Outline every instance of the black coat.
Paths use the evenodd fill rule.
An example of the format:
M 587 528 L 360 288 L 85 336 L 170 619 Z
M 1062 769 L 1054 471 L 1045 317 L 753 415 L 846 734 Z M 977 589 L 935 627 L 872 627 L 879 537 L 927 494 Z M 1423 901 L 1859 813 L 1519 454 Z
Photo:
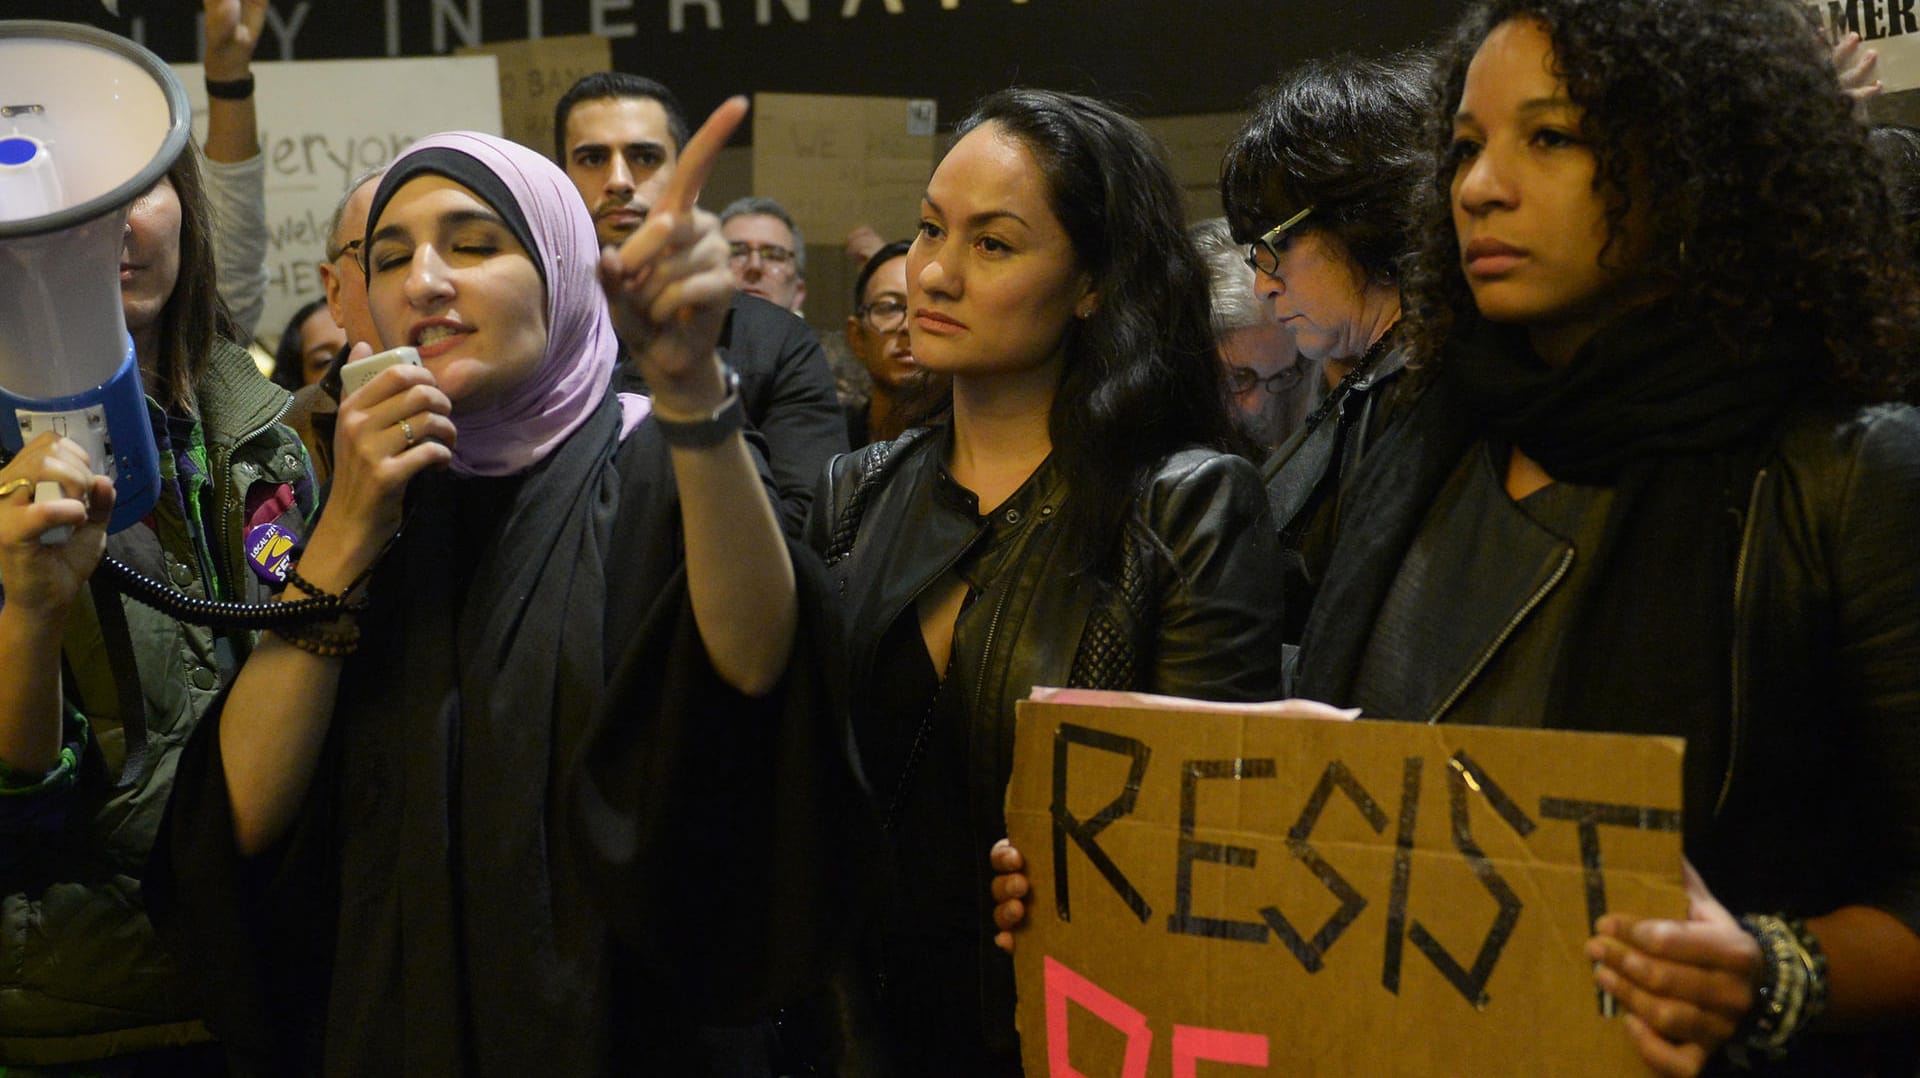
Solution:
M 989 847 L 1005 834 L 1003 795 L 1011 771 L 1016 703 L 1038 685 L 1130 690 L 1234 701 L 1272 700 L 1281 694 L 1280 581 L 1274 572 L 1275 540 L 1259 475 L 1252 463 L 1200 448 L 1174 453 L 1147 479 L 1124 523 L 1122 584 L 1073 571 L 1060 514 L 1071 491 L 1051 461 L 984 519 L 963 508 L 972 498 L 948 476 L 942 462 L 951 435 L 945 427 L 917 431 L 836 459 L 809 526 L 810 541 L 828 556 L 830 574 L 844 601 L 852 682 L 857 696 L 879 675 L 874 662 L 883 636 L 964 553 L 982 543 L 998 569 L 976 600 L 990 616 L 964 618 L 955 630 L 946 682 L 958 685 L 966 718 L 968 804 L 951 806 L 964 816 L 977 870 L 969 897 L 979 906 L 978 969 L 952 971 L 961 980 L 977 978 L 985 1002 L 981 1043 L 1001 1057 L 1014 1047 L 1011 965 L 992 946 Z M 892 777 L 875 774 L 875 795 L 886 802 Z M 917 836 L 896 833 L 896 848 L 913 844 Z
M 668 451 L 651 423 L 615 444 L 618 411 L 610 398 L 588 424 L 525 475 L 497 481 L 426 476 L 409 490 L 407 525 L 376 571 L 361 650 L 347 662 L 326 743 L 303 812 L 275 850 L 247 859 L 235 851 L 215 715 L 187 748 L 153 868 L 153 919 L 196 976 L 210 1026 L 231 1049 L 239 1073 L 575 1074 L 691 1072 L 696 1024 L 742 1024 L 764 1015 L 818 978 L 857 880 L 836 862 L 840 842 L 861 846 L 865 816 L 848 735 L 818 561 L 797 551 L 801 618 L 789 674 L 767 698 L 743 698 L 713 673 L 690 611 Z

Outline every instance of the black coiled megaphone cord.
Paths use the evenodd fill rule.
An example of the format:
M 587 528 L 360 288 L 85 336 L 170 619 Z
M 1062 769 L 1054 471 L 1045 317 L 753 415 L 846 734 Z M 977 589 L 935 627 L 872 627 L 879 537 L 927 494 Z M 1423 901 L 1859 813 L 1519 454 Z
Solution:
M 211 628 L 262 630 L 335 618 L 348 609 L 335 597 L 313 598 L 281 603 L 251 604 L 203 599 L 185 595 L 108 555 L 102 555 L 100 565 L 123 593 L 144 605 L 178 620 Z

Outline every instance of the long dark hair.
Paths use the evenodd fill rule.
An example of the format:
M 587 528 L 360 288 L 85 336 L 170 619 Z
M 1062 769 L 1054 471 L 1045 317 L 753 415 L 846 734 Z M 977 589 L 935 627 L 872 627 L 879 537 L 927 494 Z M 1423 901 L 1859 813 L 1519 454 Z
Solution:
M 1073 491 L 1063 516 L 1083 568 L 1098 568 L 1115 550 L 1122 518 L 1150 470 L 1173 451 L 1195 444 L 1232 452 L 1242 448 L 1227 411 L 1224 384 L 1210 327 L 1209 281 L 1205 267 L 1185 232 L 1180 192 L 1156 142 L 1141 126 L 1102 101 L 1064 93 L 1015 87 L 984 97 L 956 128 L 956 138 L 988 122 L 1021 141 L 1038 163 L 1046 179 L 1051 209 L 1062 225 L 1099 301 L 1092 314 L 1068 329 L 1063 375 L 1049 414 L 1053 451 Z
M 1881 172 L 1810 17 L 1794 0 L 1750 0 L 1737 4 L 1676 4 L 1665 0 L 1484 0 L 1468 12 L 1437 64 L 1429 144 L 1433 169 L 1422 200 L 1421 247 L 1405 291 L 1416 348 L 1424 359 L 1435 360 L 1455 324 L 1476 314 L 1461 268 L 1451 213 L 1451 118 L 1462 96 L 1466 68 L 1491 30 L 1510 19 L 1534 19 L 1552 38 L 1557 74 L 1585 113 L 1582 133 L 1597 155 L 1596 187 L 1608 201 L 1608 225 L 1617 240 L 1637 195 L 1646 198 L 1641 217 L 1658 254 L 1636 269 L 1739 356 L 1778 355 L 1784 341 L 1797 345 L 1830 389 L 1852 399 L 1897 399 L 1913 395 L 1915 378 L 1907 357 L 1920 325 L 1920 294 Z
M 162 308 L 158 352 L 149 385 L 163 407 L 174 414 L 197 415 L 197 386 L 204 375 L 216 336 L 236 340 L 241 336 L 218 292 L 211 219 L 195 148 L 184 149 L 167 173 L 181 208 L 178 273 L 174 290 Z

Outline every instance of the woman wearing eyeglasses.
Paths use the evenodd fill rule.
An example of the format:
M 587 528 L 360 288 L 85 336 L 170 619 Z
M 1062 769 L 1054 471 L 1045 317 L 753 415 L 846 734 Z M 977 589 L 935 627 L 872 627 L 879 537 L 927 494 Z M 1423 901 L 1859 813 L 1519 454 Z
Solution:
M 916 363 L 952 377 L 951 420 L 837 459 L 809 527 L 846 601 L 857 742 L 895 853 L 897 879 L 875 947 L 874 979 L 897 1074 L 986 1076 L 1020 1074 L 1010 960 L 993 949 L 987 849 L 1004 834 L 1003 796 L 1011 765 L 1015 702 L 1037 685 L 1139 690 L 1229 700 L 1271 699 L 1280 692 L 1275 539 L 1256 468 L 1228 451 L 1236 445 L 1208 320 L 1206 271 L 1184 234 L 1179 193 L 1151 138 L 1135 123 L 1090 98 L 1015 89 L 982 100 L 931 177 L 921 207 L 920 231 L 904 258 L 908 334 Z
M 1200 221 L 1188 231 L 1208 268 L 1211 286 L 1212 324 L 1233 408 L 1244 430 L 1264 453 L 1270 453 L 1293 433 L 1325 393 L 1318 362 L 1301 357 L 1290 329 L 1276 321 L 1262 298 L 1255 293 L 1246 262 L 1246 246 L 1234 242 L 1226 219 L 1218 217 Z
M 1255 292 L 1269 303 L 1272 316 L 1291 331 L 1301 356 L 1321 364 L 1329 392 L 1263 466 L 1282 549 L 1280 567 L 1287 598 L 1286 640 L 1297 643 L 1316 586 L 1331 556 L 1332 538 L 1342 507 L 1342 482 L 1411 394 L 1401 373 L 1406 359 L 1394 330 L 1401 317 L 1400 260 L 1412 247 L 1406 212 L 1420 178 L 1420 131 L 1426 111 L 1426 64 L 1416 59 L 1367 60 L 1343 57 L 1303 64 L 1267 90 L 1225 156 L 1220 185 L 1233 238 L 1245 244 Z

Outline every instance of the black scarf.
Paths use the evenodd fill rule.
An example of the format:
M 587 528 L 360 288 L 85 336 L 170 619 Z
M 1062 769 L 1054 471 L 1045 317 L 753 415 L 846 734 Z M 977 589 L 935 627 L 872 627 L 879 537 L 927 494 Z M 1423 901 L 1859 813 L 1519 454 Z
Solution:
M 1551 682 L 1546 726 L 1563 729 L 1685 736 L 1690 838 L 1711 809 L 1727 750 L 1735 563 L 1752 480 L 1780 416 L 1802 382 L 1785 347 L 1753 358 L 1739 358 L 1664 305 L 1644 309 L 1595 335 L 1565 369 L 1550 368 L 1528 348 L 1523 331 L 1482 323 L 1466 326 L 1447 351 L 1441 376 L 1361 468 L 1304 640 L 1297 694 L 1338 703 L 1348 701 L 1375 622 L 1433 499 L 1463 455 L 1483 438 L 1516 446 L 1557 479 L 1613 488 L 1614 500 L 1601 543 L 1591 552 L 1592 578 Z

